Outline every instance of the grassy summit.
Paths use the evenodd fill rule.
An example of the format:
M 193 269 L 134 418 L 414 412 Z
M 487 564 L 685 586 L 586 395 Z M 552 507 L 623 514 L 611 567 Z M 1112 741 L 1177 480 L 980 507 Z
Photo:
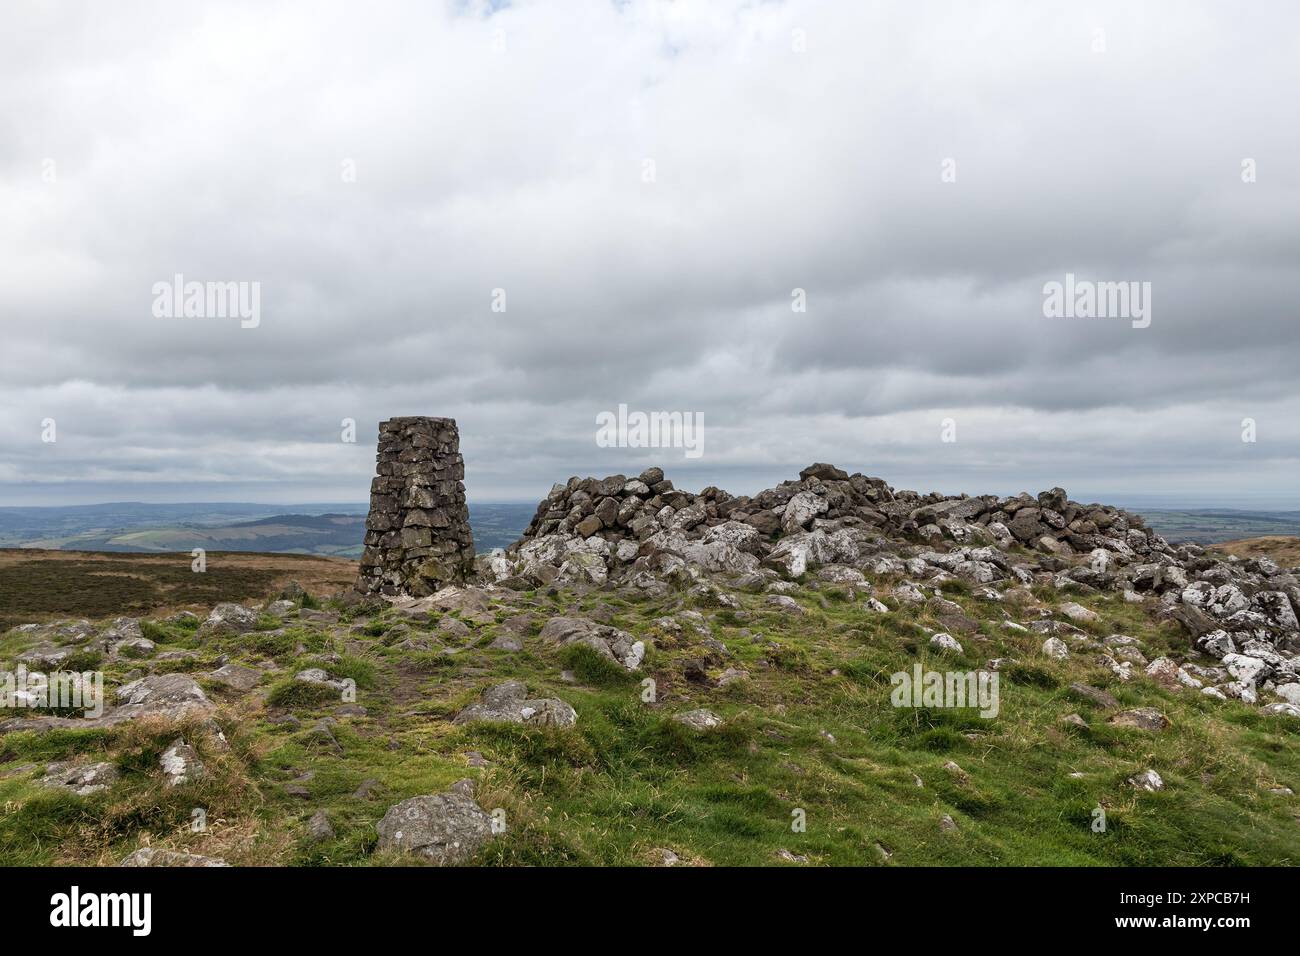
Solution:
M 1136 638 L 1143 657 L 1187 659 L 1187 636 L 1115 595 L 1037 589 L 992 602 L 960 582 L 943 585 L 944 597 L 960 606 L 900 603 L 890 593 L 895 580 L 878 577 L 867 589 L 805 579 L 789 592 L 800 612 L 770 604 L 771 595 L 736 592 L 739 608 L 719 607 L 706 596 L 638 597 L 628 590 L 491 591 L 489 600 L 440 612 L 278 606 L 245 634 L 202 634 L 190 619 L 145 621 L 142 634 L 157 646 L 142 657 L 112 657 L 89 642 L 75 650 L 77 669 L 102 669 L 110 686 L 147 673 L 188 673 L 215 703 L 226 748 L 196 719 L 141 718 L 110 727 L 0 733 L 0 864 L 112 864 L 141 845 L 179 849 L 249 865 L 384 865 L 413 860 L 377 850 L 376 824 L 392 804 L 474 777 L 478 804 L 503 822 L 503 830 L 473 859 L 482 864 L 658 865 L 669 851 L 683 863 L 706 865 L 1286 865 L 1300 854 L 1299 756 L 1295 718 L 1164 686 L 1142 672 L 1123 682 L 1086 646 L 1116 633 Z M 920 664 L 935 671 L 979 670 L 1000 657 L 1000 712 L 989 720 L 968 709 L 892 707 L 890 675 Z M 572 728 L 452 721 L 484 688 L 509 679 L 523 681 L 535 697 L 560 697 L 578 711 Z M 587 648 L 547 644 L 538 632 L 554 616 L 601 619 L 647 643 L 646 660 L 632 673 Z M 120 774 L 111 787 L 84 797 L 41 785 L 48 764 L 63 761 L 110 762 Z M 1043 634 L 1007 627 L 1061 616 L 1064 601 L 1075 601 L 1100 615 L 1079 627 L 1067 660 L 1042 654 Z M 158 757 L 180 736 L 197 748 L 205 773 L 181 787 L 165 785 Z M 356 682 L 356 704 L 293 678 L 307 667 Z M 1110 724 L 1117 712 L 1152 707 L 1171 721 L 1163 731 Z M 256 669 L 251 689 L 238 691 L 210 676 L 223 663 Z M 701 706 L 724 718 L 721 727 L 697 732 L 670 717 Z M 32 634 L 11 632 L 0 640 L 0 659 L 11 661 L 38 641 Z M 1158 793 L 1136 789 L 1129 779 L 1150 768 L 1164 780 Z M 936 632 L 953 633 L 964 650 L 940 653 L 929 642 Z M 1114 695 L 1116 707 L 1098 703 L 1070 687 L 1081 683 Z M 329 831 L 312 834 L 307 821 L 322 810 Z M 520 651 L 488 647 L 501 637 L 518 639 Z M 869 591 L 891 608 L 883 614 L 864 604 Z M 644 678 L 655 681 L 656 702 L 645 702 Z M 728 668 L 748 675 L 717 686 Z

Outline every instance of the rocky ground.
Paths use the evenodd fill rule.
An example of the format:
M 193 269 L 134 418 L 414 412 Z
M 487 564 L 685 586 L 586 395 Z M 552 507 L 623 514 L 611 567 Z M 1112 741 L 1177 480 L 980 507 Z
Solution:
M 0 862 L 171 865 L 554 863 L 670 865 L 965 864 L 1292 864 L 1300 847 L 1300 664 L 1300 576 L 1266 557 L 1224 558 L 1190 545 L 1172 549 L 1134 514 L 1070 501 L 1061 489 L 1013 498 L 924 496 L 817 464 L 792 481 L 751 498 L 677 491 L 656 468 L 634 478 L 574 479 L 553 489 L 520 543 L 478 561 L 476 580 L 423 597 L 383 599 L 289 588 L 256 605 L 220 604 L 204 615 L 50 621 L 10 629 L 0 641 L 8 668 L 103 672 L 113 703 L 100 717 L 17 708 L 0 725 Z M 996 717 L 968 708 L 892 706 L 892 674 L 922 670 L 998 674 L 1000 698 Z

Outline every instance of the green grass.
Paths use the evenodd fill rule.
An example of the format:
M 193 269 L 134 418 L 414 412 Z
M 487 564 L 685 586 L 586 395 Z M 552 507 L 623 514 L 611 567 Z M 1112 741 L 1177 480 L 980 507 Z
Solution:
M 502 811 L 508 829 L 478 857 L 479 864 L 646 865 L 656 847 L 672 848 L 684 861 L 720 865 L 781 865 L 780 849 L 807 857 L 810 865 L 1292 865 L 1300 861 L 1297 799 L 1267 792 L 1275 786 L 1300 790 L 1299 722 L 1187 691 L 1171 692 L 1141 677 L 1122 684 L 1084 651 L 1058 662 L 1037 653 L 1043 636 L 1001 628 L 1002 608 L 955 587 L 944 592 L 981 625 L 980 634 L 961 634 L 962 654 L 937 654 L 927 643 L 939 624 L 926 606 L 875 614 L 850 601 L 806 589 L 796 596 L 807 614 L 792 617 L 765 605 L 765 595 L 738 594 L 741 610 L 701 609 L 727 653 L 706 649 L 689 624 L 674 638 L 651 623 L 679 608 L 674 597 L 652 601 L 607 592 L 583 598 L 585 608 L 608 604 L 614 624 L 653 645 L 640 672 L 630 673 L 586 647 L 556 648 L 526 636 L 522 653 L 485 649 L 508 616 L 574 613 L 572 595 L 522 594 L 456 654 L 399 651 L 384 644 L 389 620 L 361 628 L 290 621 L 268 631 L 204 640 L 203 668 L 221 655 L 250 664 L 268 658 L 281 668 L 278 678 L 248 697 L 219 692 L 230 749 L 203 753 L 214 769 L 211 779 L 187 795 L 162 790 L 156 755 L 177 736 L 174 728 L 140 727 L 0 735 L 0 864 L 114 861 L 146 838 L 249 864 L 374 865 L 409 862 L 375 854 L 375 825 L 392 803 L 473 776 L 483 808 Z M 971 670 L 996 657 L 1015 658 L 1000 673 L 1000 711 L 992 720 L 966 710 L 892 707 L 890 674 L 911 669 Z M 579 712 L 573 728 L 451 723 L 451 718 L 487 686 L 510 678 L 524 681 L 535 696 L 561 696 Z M 1176 630 L 1110 595 L 1071 595 L 1103 616 L 1092 634 L 1127 633 L 1141 640 L 1148 658 L 1188 647 Z M 124 776 L 110 794 L 78 799 L 43 790 L 33 781 L 47 761 L 77 757 L 114 760 Z M 1105 711 L 1068 691 L 1077 680 L 1106 688 L 1125 706 L 1153 706 L 1169 716 L 1173 727 L 1156 734 L 1110 726 Z M 311 726 L 340 709 L 340 693 L 291 679 L 309 665 L 355 681 L 364 716 L 337 715 L 330 746 Z M 682 665 L 699 658 L 715 678 L 725 667 L 744 667 L 751 679 L 721 688 L 688 683 Z M 722 715 L 723 727 L 698 734 L 670 718 L 698 706 Z M 155 623 L 146 630 L 161 646 L 186 647 L 193 629 Z M 322 844 L 306 840 L 304 821 L 323 808 L 337 833 Z M 1125 780 L 1147 766 L 1162 774 L 1165 791 L 1139 794 Z M 200 799 L 220 825 L 196 836 L 185 825 Z M 119 682 L 138 661 L 108 664 L 108 683 Z M 0 658 L 28 643 L 11 634 L 0 640 Z M 1086 730 L 1059 722 L 1069 712 L 1083 715 Z M 1091 829 L 1096 808 L 1106 811 L 1106 832 Z M 643 678 L 655 680 L 656 700 L 643 700 Z M 470 767 L 469 752 L 481 753 L 488 767 Z M 356 793 L 370 779 L 377 781 L 369 798 Z M 957 823 L 952 832 L 938 826 L 945 814 Z M 294 714 L 296 726 L 266 719 Z M 38 770 L 4 776 L 29 762 Z

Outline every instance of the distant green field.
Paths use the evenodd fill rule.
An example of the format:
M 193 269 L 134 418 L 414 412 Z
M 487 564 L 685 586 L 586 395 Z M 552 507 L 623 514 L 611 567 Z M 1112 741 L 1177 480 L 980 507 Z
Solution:
M 1146 510 L 1142 512 L 1148 523 L 1172 543 L 1192 542 L 1210 544 L 1268 535 L 1300 536 L 1300 512 L 1288 511 L 1244 511 L 1224 509 L 1196 511 Z

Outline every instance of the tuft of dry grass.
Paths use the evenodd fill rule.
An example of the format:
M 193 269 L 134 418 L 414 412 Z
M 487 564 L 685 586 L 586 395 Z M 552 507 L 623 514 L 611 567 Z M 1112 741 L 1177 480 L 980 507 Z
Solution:
M 1214 546 L 1209 550 L 1244 558 L 1270 557 L 1283 567 L 1300 567 L 1300 537 L 1292 536 L 1270 535 L 1221 543 Z

